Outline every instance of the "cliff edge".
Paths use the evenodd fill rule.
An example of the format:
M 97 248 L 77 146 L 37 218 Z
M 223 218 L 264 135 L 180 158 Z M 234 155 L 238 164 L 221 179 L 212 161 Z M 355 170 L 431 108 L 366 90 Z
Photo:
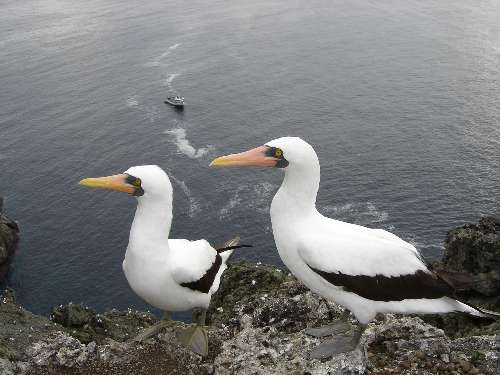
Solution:
M 12 291 L 6 291 L 0 305 L 0 374 L 239 374 L 243 375 L 258 374 L 400 374 L 500 374 L 500 346 L 499 323 L 449 315 L 443 317 L 387 315 L 371 323 L 363 335 L 361 348 L 353 353 L 339 355 L 327 360 L 310 360 L 307 355 L 321 340 L 304 334 L 304 328 L 328 324 L 341 315 L 342 308 L 313 294 L 287 272 L 268 265 L 242 262 L 232 265 L 226 272 L 219 292 L 214 296 L 208 317 L 209 329 L 209 356 L 203 359 L 180 346 L 175 337 L 174 328 L 187 324 L 180 321 L 144 343 L 136 343 L 131 340 L 141 329 L 155 323 L 158 319 L 150 314 L 133 310 L 121 311 L 113 310 L 100 314 L 89 307 L 73 304 L 55 307 L 49 318 L 34 315 L 17 305 Z M 461 226 L 472 240 L 465 243 L 465 237 L 454 229 L 449 233 L 442 267 L 454 265 L 455 269 L 467 269 L 472 275 L 488 273 L 494 277 L 499 270 L 497 262 L 479 261 L 475 256 L 486 257 L 484 246 L 486 240 L 495 255 L 499 244 L 498 221 L 490 218 L 495 224 L 493 233 L 491 225 Z M 472 299 L 476 303 L 497 306 L 500 296 L 481 293 L 474 287 L 463 292 L 463 297 Z M 475 262 L 479 267 L 469 267 L 468 262 Z M 353 329 L 357 321 L 350 319 Z

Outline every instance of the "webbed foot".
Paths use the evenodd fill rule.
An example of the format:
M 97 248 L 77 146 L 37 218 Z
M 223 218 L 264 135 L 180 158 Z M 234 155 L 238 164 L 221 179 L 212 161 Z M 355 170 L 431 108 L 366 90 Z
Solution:
M 326 342 L 322 343 L 309 353 L 309 359 L 324 359 L 329 358 L 335 355 L 352 351 L 357 347 L 357 343 L 352 336 L 336 336 Z
M 316 328 L 308 328 L 303 331 L 307 335 L 319 338 L 325 337 L 347 332 L 351 329 L 351 325 L 347 321 L 341 320 L 329 325 L 324 326 Z
M 133 337 L 133 341 L 140 342 L 144 341 L 156 335 L 163 329 L 167 327 L 173 323 L 169 320 L 163 320 L 143 330 L 134 338 Z
M 180 343 L 191 350 L 195 353 L 200 355 L 204 357 L 208 355 L 208 336 L 206 330 L 202 326 L 198 325 L 194 325 L 187 328 L 181 329 L 176 330 L 176 336 Z

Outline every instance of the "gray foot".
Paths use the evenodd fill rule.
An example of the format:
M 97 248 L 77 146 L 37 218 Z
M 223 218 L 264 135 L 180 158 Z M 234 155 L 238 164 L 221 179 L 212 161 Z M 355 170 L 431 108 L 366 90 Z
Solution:
M 138 334 L 133 340 L 133 341 L 140 342 L 144 341 L 156 335 L 163 329 L 169 326 L 172 322 L 167 320 L 163 320 L 145 329 Z
M 356 342 L 354 341 L 352 336 L 337 336 L 332 339 L 328 341 L 321 344 L 309 353 L 309 358 L 314 359 L 324 359 L 329 358 L 335 355 L 352 351 L 356 348 Z
M 304 333 L 310 336 L 320 338 L 328 336 L 336 335 L 342 333 L 348 332 L 351 327 L 349 323 L 345 321 L 339 321 L 332 324 L 317 328 L 309 328 L 304 330 Z
M 187 328 L 181 329 L 176 330 L 176 336 L 180 343 L 181 343 L 195 353 L 205 357 L 208 355 L 208 336 L 206 330 L 202 326 L 194 325 Z

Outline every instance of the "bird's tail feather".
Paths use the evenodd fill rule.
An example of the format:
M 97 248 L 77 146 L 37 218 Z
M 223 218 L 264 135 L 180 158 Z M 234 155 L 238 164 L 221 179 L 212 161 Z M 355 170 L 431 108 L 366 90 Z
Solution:
M 493 311 L 480 308 L 477 309 L 483 314 L 483 318 L 495 320 L 500 320 L 500 313 L 498 312 Z
M 240 240 L 239 236 L 236 237 L 227 241 L 222 247 L 218 248 L 216 248 L 217 253 L 222 253 L 227 251 L 236 249 L 241 248 L 252 247 L 252 245 L 239 244 Z
M 224 252 L 227 251 L 236 249 L 240 248 L 244 248 L 253 247 L 252 245 L 247 245 L 243 244 L 241 245 L 237 245 L 220 248 L 217 248 L 216 250 L 219 254 Z
M 497 312 L 485 309 L 484 308 L 475 306 L 467 302 L 456 300 L 459 302 L 466 308 L 462 311 L 467 313 L 472 316 L 475 317 L 482 319 L 493 320 L 500 320 L 500 312 Z
M 458 292 L 471 290 L 478 281 L 471 275 L 466 273 L 443 270 L 435 270 L 434 272 L 445 282 Z M 500 313 L 498 312 L 488 310 L 471 304 L 460 299 L 456 299 L 462 307 L 462 311 L 476 318 L 492 320 L 500 320 Z
M 239 245 L 240 238 L 241 237 L 237 236 L 236 237 L 227 241 L 222 247 L 216 248 L 217 253 L 220 254 L 220 255 L 225 265 L 231 256 L 234 250 L 233 249 Z
M 225 242 L 223 246 L 222 247 L 217 249 L 217 250 L 233 246 L 237 246 L 238 245 L 240 241 L 240 237 L 238 236 L 235 237 Z

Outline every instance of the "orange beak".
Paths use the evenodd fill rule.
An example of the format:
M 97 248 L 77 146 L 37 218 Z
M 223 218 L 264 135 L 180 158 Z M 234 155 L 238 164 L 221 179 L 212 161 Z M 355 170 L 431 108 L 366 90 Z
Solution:
M 93 178 L 88 178 L 84 179 L 79 182 L 80 185 L 89 187 L 94 188 L 98 188 L 102 189 L 113 190 L 123 192 L 130 194 L 134 194 L 135 188 L 131 185 L 126 182 L 128 176 L 125 174 L 114 175 L 105 177 Z
M 210 166 L 224 167 L 229 166 L 260 166 L 271 167 L 275 166 L 279 159 L 272 157 L 266 155 L 266 151 L 268 150 L 268 146 L 262 146 L 243 152 L 219 157 L 213 160 L 210 164 Z

